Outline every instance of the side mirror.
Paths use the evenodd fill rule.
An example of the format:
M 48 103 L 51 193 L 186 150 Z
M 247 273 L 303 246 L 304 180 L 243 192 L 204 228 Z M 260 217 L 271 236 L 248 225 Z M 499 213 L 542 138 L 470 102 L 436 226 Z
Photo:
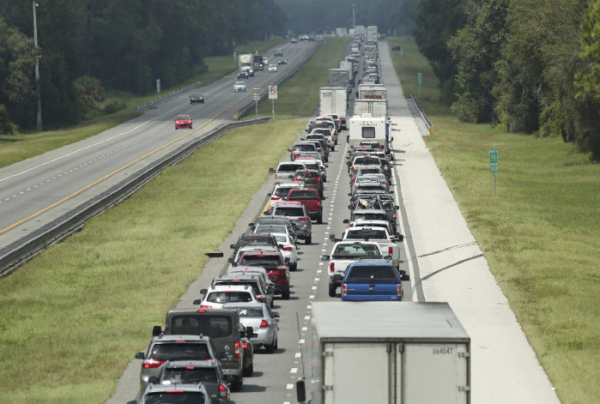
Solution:
M 286 264 L 290 262 L 290 258 L 288 257 L 287 256 L 284 260 L 284 261 Z
M 322 255 L 320 259 L 322 260 L 320 261 L 328 261 L 330 260 L 330 256 L 328 255 Z
M 344 219 L 343 222 L 345 224 L 349 224 L 349 219 Z
M 269 172 L 270 174 L 274 174 L 275 170 L 273 168 L 269 168 Z
M 201 294 L 206 295 L 208 291 L 207 289 L 201 289 L 200 292 Z
M 342 276 L 341 274 L 335 274 L 333 277 L 333 281 L 337 282 L 341 282 L 343 277 Z
M 210 258 L 222 258 L 224 255 L 225 254 L 221 252 L 218 252 L 214 253 L 205 253 L 206 256 Z
M 274 288 L 272 287 L 268 287 L 267 290 L 267 294 L 273 294 L 274 292 Z
M 143 352 L 138 352 L 137 354 L 136 352 L 135 358 L 138 359 L 143 359 L 141 360 L 145 359 L 145 353 Z
M 152 376 L 148 378 L 148 383 L 151 384 L 156 384 L 157 380 L 156 376 Z
M 287 149 L 288 152 L 292 152 L 292 150 L 291 149 Z
M 303 379 L 298 379 L 296 383 L 296 388 L 297 400 L 300 404 L 301 403 L 306 401 L 306 393 L 305 380 Z
M 253 327 L 246 327 L 246 332 L 247 338 L 254 338 L 258 336 L 258 335 L 254 333 Z
M 161 326 L 155 326 L 153 327 L 152 336 L 155 337 L 160 335 L 162 331 Z
M 395 191 L 394 190 L 390 190 L 389 192 L 390 194 L 394 194 Z
M 272 315 L 273 318 L 280 318 L 280 315 L 277 313 L 273 312 Z
M 235 249 L 236 247 L 236 245 L 235 244 L 231 244 L 230 247 L 231 249 Z
M 234 263 L 234 259 L 233 257 L 229 257 L 227 261 L 232 264 Z
M 272 196 L 272 193 L 268 193 L 267 196 L 270 197 Z
M 401 280 L 404 281 L 409 281 L 410 279 L 410 275 L 408 274 L 404 274 L 401 276 Z
M 303 141 L 306 139 L 304 138 L 299 139 Z
M 395 211 L 396 210 L 399 210 L 401 208 L 398 206 L 394 206 Z
M 325 165 L 325 168 L 328 168 L 328 165 Z
M 278 244 L 278 247 L 282 248 L 286 247 L 282 244 Z
M 352 196 L 352 193 L 348 193 L 348 196 Z
M 394 236 L 396 241 L 399 242 L 403 242 L 404 240 L 404 236 L 398 233 L 397 232 Z
M 392 143 L 394 140 L 393 136 L 391 139 Z
M 353 209 L 353 205 L 348 205 L 348 209 L 352 210 Z
M 329 238 L 331 242 L 332 241 L 335 241 L 335 236 L 334 234 L 330 234 Z
M 249 223 L 248 225 L 249 227 L 253 227 L 256 225 L 253 223 Z

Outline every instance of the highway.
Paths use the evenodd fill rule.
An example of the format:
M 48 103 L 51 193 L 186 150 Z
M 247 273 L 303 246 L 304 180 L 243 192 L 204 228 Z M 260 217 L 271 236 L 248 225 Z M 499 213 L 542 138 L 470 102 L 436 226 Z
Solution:
M 289 64 L 280 66 L 278 73 L 256 72 L 255 76 L 246 80 L 247 92 L 233 92 L 233 83 L 237 81 L 235 72 L 208 86 L 181 94 L 139 117 L 93 137 L 0 169 L 0 251 L 16 241 L 30 236 L 46 224 L 92 199 L 119 182 L 184 144 L 233 119 L 233 115 L 242 107 L 252 100 L 252 89 L 259 86 L 263 91 L 288 69 L 292 69 L 308 53 L 317 45 L 313 42 L 280 45 Z M 180 114 L 188 114 L 194 119 L 193 130 L 185 129 L 175 130 L 173 119 Z M 206 98 L 205 104 L 189 104 L 188 96 L 193 92 L 203 93 Z M 279 58 L 273 58 L 274 49 L 265 53 L 271 63 Z
M 330 298 L 328 294 L 328 283 L 327 262 L 320 261 L 320 255 L 330 254 L 334 243 L 329 241 L 329 236 L 333 234 L 340 236 L 347 227 L 342 221 L 351 217 L 348 209 L 350 188 L 346 165 L 347 147 L 346 139 L 347 131 L 342 131 L 335 152 L 330 153 L 325 188 L 323 225 L 313 224 L 313 237 L 311 246 L 298 242 L 298 270 L 291 273 L 291 298 L 287 301 L 276 298 L 274 311 L 280 314 L 279 348 L 274 354 L 266 354 L 263 349 L 255 352 L 254 376 L 245 378 L 242 392 L 232 393 L 232 403 L 240 404 L 279 403 L 296 403 L 294 384 L 299 376 L 310 373 L 310 363 L 305 361 L 308 336 L 307 331 L 310 321 L 312 301 L 330 301 L 339 299 L 339 288 L 337 298 Z M 239 235 L 248 230 L 248 226 L 264 209 L 268 202 L 267 193 L 272 191 L 274 180 L 272 175 L 270 179 L 256 194 L 229 237 L 221 244 L 220 249 L 227 257 L 230 253 L 229 245 L 236 242 Z M 223 273 L 228 265 L 225 259 L 212 259 L 203 270 L 202 275 L 194 282 L 176 308 L 198 307 L 201 289 L 209 285 L 213 277 Z M 107 404 L 131 403 L 135 399 L 139 386 L 140 360 L 133 360 L 120 380 L 116 392 Z M 407 259 L 411 236 L 404 212 L 399 212 L 400 233 L 407 237 L 407 241 L 400 243 L 401 257 L 400 268 L 412 274 L 414 269 Z M 403 209 L 397 171 L 401 163 L 395 162 L 393 183 L 398 205 Z M 413 301 L 413 280 L 403 283 L 404 300 Z M 349 104 L 349 116 L 353 110 L 354 93 Z M 280 161 L 289 161 L 289 152 Z M 297 142 L 305 134 L 300 133 Z M 147 331 L 150 342 L 151 330 Z

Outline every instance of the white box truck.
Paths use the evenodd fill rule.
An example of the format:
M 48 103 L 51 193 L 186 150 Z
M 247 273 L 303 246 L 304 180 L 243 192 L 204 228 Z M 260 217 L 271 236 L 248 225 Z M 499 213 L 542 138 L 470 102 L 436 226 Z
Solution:
M 349 78 L 348 71 L 344 69 L 330 69 L 329 83 L 329 87 L 341 87 L 346 88 L 348 92 L 352 92 L 352 87 L 351 87 Z
M 238 65 L 239 69 L 247 71 L 249 76 L 253 76 L 254 74 L 254 55 L 252 54 L 242 54 L 238 56 Z
M 388 103 L 388 99 L 354 99 L 354 116 L 362 116 L 365 114 L 371 114 L 371 117 L 376 118 L 382 117 L 387 119 Z
M 389 143 L 392 139 L 389 136 L 389 127 L 386 118 L 380 117 L 374 118 L 367 113 L 362 116 L 356 116 L 350 119 L 348 125 L 348 132 L 347 140 L 350 146 L 359 145 L 361 142 L 366 141 L 379 142 L 380 144 L 385 146 L 385 153 L 389 152 Z
M 299 402 L 305 402 L 307 386 L 311 394 L 312 404 L 343 404 L 356 403 L 391 404 L 470 404 L 470 338 L 450 307 L 448 303 L 378 302 L 351 303 L 343 302 L 313 302 L 312 309 L 310 344 L 312 373 L 309 380 L 300 379 L 296 384 Z
M 362 84 L 358 86 L 358 93 L 357 98 L 361 99 L 365 99 L 378 100 L 387 99 L 387 90 L 383 84 Z
M 320 114 L 321 116 L 330 114 L 335 115 L 340 119 L 342 130 L 347 128 L 346 124 L 348 95 L 346 88 L 340 87 L 322 87 L 320 90 Z
M 347 70 L 348 72 L 350 84 L 353 85 L 354 78 L 354 74 L 353 63 L 345 60 L 340 62 L 339 67 L 340 69 Z

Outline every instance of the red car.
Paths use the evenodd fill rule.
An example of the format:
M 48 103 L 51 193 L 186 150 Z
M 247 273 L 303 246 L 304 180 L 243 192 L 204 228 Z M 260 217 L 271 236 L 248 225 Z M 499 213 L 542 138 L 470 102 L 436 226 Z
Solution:
M 280 252 L 253 250 L 242 253 L 237 266 L 255 266 L 264 268 L 267 272 L 269 277 L 274 284 L 275 294 L 280 294 L 284 300 L 289 300 L 290 294 L 290 275 L 289 268 L 282 255 Z
M 175 129 L 183 128 L 187 128 L 192 129 L 192 118 L 188 115 L 179 115 L 175 120 Z

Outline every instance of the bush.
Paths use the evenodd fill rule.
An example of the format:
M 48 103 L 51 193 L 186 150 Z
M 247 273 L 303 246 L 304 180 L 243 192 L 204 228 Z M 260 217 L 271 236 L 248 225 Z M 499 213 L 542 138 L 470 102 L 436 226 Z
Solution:
M 105 106 L 103 110 L 105 115 L 107 115 L 112 114 L 125 109 L 127 108 L 127 106 L 124 102 L 120 102 L 114 101 L 113 102 Z

